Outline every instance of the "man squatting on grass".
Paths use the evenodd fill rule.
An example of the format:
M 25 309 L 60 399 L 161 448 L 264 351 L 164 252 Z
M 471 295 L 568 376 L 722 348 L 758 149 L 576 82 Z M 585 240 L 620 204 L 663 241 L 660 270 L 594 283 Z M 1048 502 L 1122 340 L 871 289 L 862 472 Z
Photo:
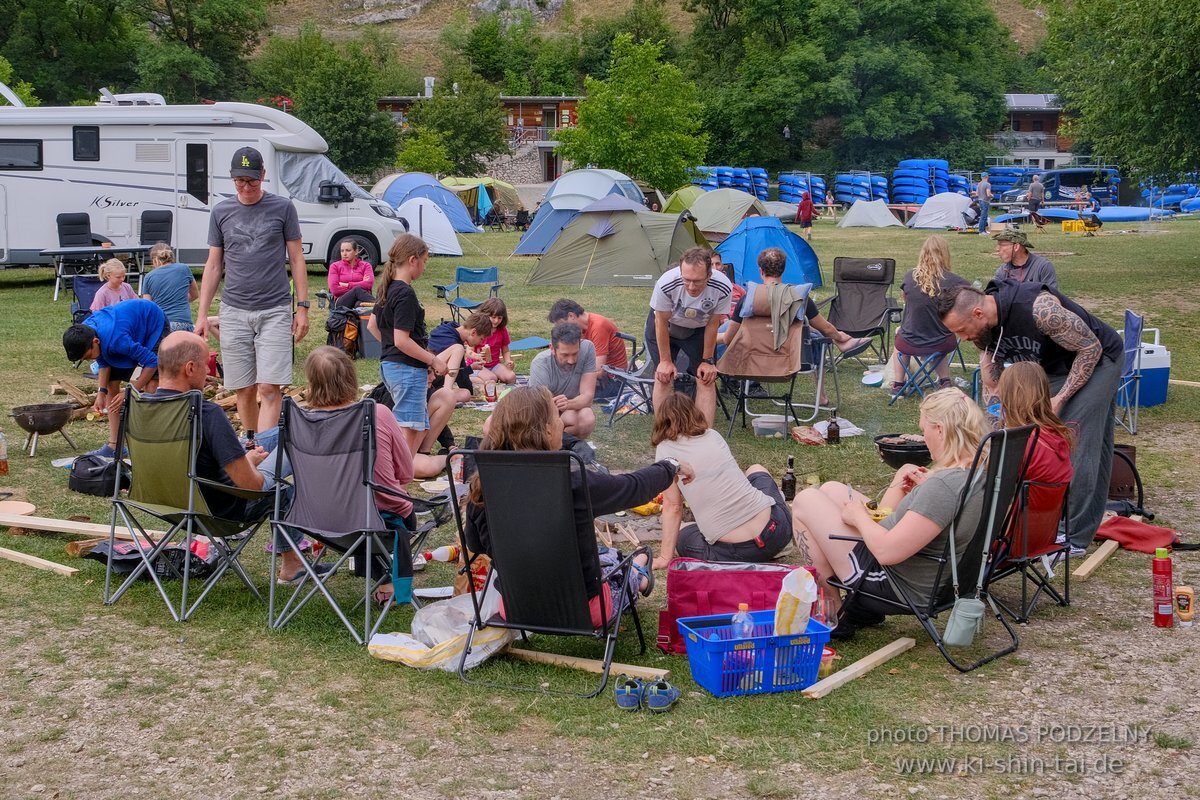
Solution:
M 1073 554 L 1080 554 L 1092 541 L 1103 516 L 1111 473 L 1116 395 L 1123 366 L 1123 343 L 1114 330 L 1058 291 L 1038 282 L 992 281 L 984 293 L 966 285 L 941 290 L 936 300 L 938 313 L 946 327 L 960 338 L 972 341 L 979 351 L 985 399 L 990 403 L 997 394 L 997 386 L 1004 364 L 1034 360 L 1044 368 L 1053 390 L 1052 411 L 1077 432 L 1071 459 L 1074 472 L 1069 491 L 1069 533 Z
M 209 252 L 202 278 L 196 333 L 204 338 L 208 328 L 207 317 L 221 280 L 225 279 L 219 309 L 221 350 L 226 388 L 235 389 L 238 414 L 247 435 L 248 445 L 254 440 L 255 432 L 277 428 L 282 400 L 282 387 L 291 383 L 294 342 L 303 339 L 308 330 L 308 284 L 297 211 L 291 200 L 262 190 L 266 172 L 261 153 L 246 146 L 235 152 L 230 169 L 237 197 L 219 202 L 211 213 L 208 237 Z M 293 316 L 291 290 L 285 265 L 289 263 L 297 300 Z

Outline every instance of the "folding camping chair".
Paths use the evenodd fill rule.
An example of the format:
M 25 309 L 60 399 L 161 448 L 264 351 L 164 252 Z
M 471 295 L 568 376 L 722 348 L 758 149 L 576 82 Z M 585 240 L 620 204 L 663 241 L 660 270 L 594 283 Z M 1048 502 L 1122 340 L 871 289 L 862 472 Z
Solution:
M 836 578 L 829 578 L 829 584 L 847 593 L 842 607 L 844 614 L 862 596 L 877 606 L 895 610 L 896 614 L 911 614 L 917 618 L 947 661 L 961 672 L 967 672 L 1017 649 L 1019 642 L 1015 631 L 987 590 L 987 571 L 992 563 L 990 555 L 993 536 L 1005 529 L 1019 487 L 1023 479 L 1028 452 L 1037 435 L 1037 426 L 1030 425 L 1018 428 L 997 430 L 987 435 L 981 442 L 972 463 L 964 490 L 960 495 L 950 535 L 941 555 L 934 556 L 918 553 L 912 558 L 926 558 L 938 564 L 934 588 L 928 597 L 910 597 L 902 582 L 897 580 L 891 567 L 880 565 L 871 557 L 861 566 L 864 572 L 883 570 L 888 576 L 890 586 L 900 601 L 863 591 L 862 580 L 850 586 Z M 959 596 L 958 572 L 969 581 L 978 575 L 977 596 L 986 600 L 1010 638 L 1010 642 L 968 664 L 960 663 L 950 652 L 934 622 L 935 616 L 952 609 Z M 978 527 L 960 554 L 954 546 L 954 531 L 968 497 L 978 481 L 982 481 L 983 503 Z M 956 556 L 957 564 L 950 581 L 945 581 L 945 567 Z M 836 536 L 843 540 L 861 541 L 860 537 Z M 981 466 L 981 459 L 986 452 L 988 457 L 986 466 Z
M 805 321 L 802 304 L 799 318 L 791 321 L 786 339 L 779 349 L 775 348 L 774 333 L 768 292 L 763 284 L 750 284 L 750 289 L 742 302 L 742 323 L 716 365 L 725 386 L 732 387 L 734 392 L 734 407 L 731 414 L 721 398 L 721 406 L 730 423 L 727 436 L 731 435 L 739 413 L 745 428 L 747 416 L 762 416 L 749 412 L 750 386 L 752 381 L 763 385 L 763 391 L 753 396 L 754 400 L 764 400 L 784 409 L 786 415 L 797 423 L 812 421 L 823 409 L 832 410 L 840 400 L 836 369 L 831 367 L 835 393 L 835 406 L 823 405 L 821 400 L 825 387 L 827 356 L 832 342 L 829 338 L 813 335 Z M 802 374 L 813 374 L 817 380 L 812 403 L 795 403 L 793 399 L 797 377 Z M 803 420 L 798 415 L 796 407 L 812 410 Z M 774 394 L 766 386 L 778 387 Z
M 1127 309 L 1124 318 L 1124 327 L 1122 332 L 1124 343 L 1124 364 L 1117 391 L 1116 422 L 1126 429 L 1131 435 L 1137 435 L 1138 412 L 1140 404 L 1142 337 L 1144 322 L 1143 317 Z
M 121 498 L 119 477 L 114 484 L 108 552 L 114 553 L 118 520 L 133 540 L 141 561 L 115 591 L 111 591 L 113 559 L 110 555 L 105 575 L 104 604 L 113 605 L 144 573 L 150 577 L 175 620 L 186 622 L 227 570 L 232 570 L 259 600 L 261 596 L 238 560 L 242 551 L 268 516 L 270 492 L 245 490 L 200 478 L 195 474 L 202 432 L 203 397 L 198 390 L 165 397 L 143 397 L 127 386 L 116 448 L 128 447 L 132 478 L 128 498 Z M 221 492 L 247 501 L 249 515 L 243 520 L 220 519 L 212 514 L 204 490 Z M 194 566 L 193 543 L 204 542 L 215 557 L 211 573 L 203 581 L 199 596 L 188 604 Z M 156 543 L 145 529 L 139 516 L 153 517 L 170 527 Z M 163 579 L 181 579 L 177 601 L 173 599 Z
M 837 328 L 854 337 L 878 338 L 879 343 L 871 347 L 880 363 L 886 363 L 889 357 L 893 317 L 899 313 L 900 307 L 891 295 L 895 272 L 895 260 L 890 258 L 861 258 L 837 257 L 834 261 L 834 281 L 837 293 L 828 301 L 827 320 Z M 843 359 L 837 354 L 833 355 L 836 362 Z M 864 364 L 857 355 L 852 357 Z
M 173 212 L 165 209 L 150 209 L 142 211 L 140 219 L 140 236 L 139 240 L 141 245 L 152 245 L 162 242 L 170 244 L 173 226 Z
M 66 278 L 70 283 L 74 298 L 70 306 L 70 310 L 73 323 L 80 323 L 91 314 L 91 305 L 99 288 L 105 283 L 98 276 L 78 274 Z
M 899 388 L 892 392 L 889 398 L 888 405 L 894 404 L 898 399 L 916 394 L 923 398 L 926 390 L 936 390 L 939 384 L 939 380 L 936 370 L 944 359 L 952 357 L 950 353 L 934 353 L 924 356 L 910 356 L 902 354 L 897 350 L 897 360 L 904 374 L 904 380 Z M 910 368 L 911 359 L 916 359 L 916 366 Z
M 1047 593 L 1060 606 L 1068 606 L 1070 595 L 1070 556 L 1068 500 L 1069 483 L 1049 483 L 1026 480 L 1022 482 L 1009 524 L 997 540 L 992 552 L 993 565 L 988 578 L 988 586 L 1018 572 L 1021 576 L 1021 603 L 1015 612 L 999 599 L 994 602 L 1018 623 L 1026 623 L 1042 593 Z M 1064 586 L 1061 595 L 1051 584 L 1052 576 L 1050 571 L 1059 559 L 1063 559 Z M 1031 582 L 1036 588 L 1031 597 L 1028 590 Z M 1057 541 L 1061 530 L 1064 535 L 1062 541 Z
M 416 531 L 408 531 L 398 517 L 379 512 L 375 497 L 376 492 L 407 498 L 404 494 L 374 481 L 375 437 L 375 402 L 369 399 L 333 412 L 303 410 L 290 398 L 284 398 L 279 428 L 279 448 L 290 462 L 296 497 L 285 510 L 283 485 L 277 485 L 271 527 L 299 557 L 306 574 L 283 604 L 276 603 L 276 582 L 271 582 L 268 613 L 270 629 L 283 628 L 318 592 L 326 600 L 358 644 L 364 644 L 376 632 L 388 612 L 397 602 L 411 602 L 413 540 L 420 544 L 437 522 L 428 522 Z M 327 585 L 338 569 L 350 562 L 363 578 L 362 597 L 348 612 L 363 608 L 362 629 L 353 624 Z M 307 535 L 339 554 L 331 570 L 323 574 L 303 557 L 297 533 Z M 373 592 L 387 580 L 393 583 L 393 596 L 376 615 Z M 271 575 L 275 574 L 278 554 L 272 550 Z
M 56 217 L 56 224 L 59 248 L 78 247 L 91 247 L 97 244 L 97 240 L 107 241 L 106 237 L 94 235 L 91 230 L 90 215 L 86 212 L 59 213 Z M 55 258 L 55 278 L 54 299 L 57 300 L 60 289 L 69 278 L 78 274 L 96 274 L 102 259 L 99 255 L 85 255 L 83 256 L 59 256 Z
M 488 298 L 498 297 L 500 288 L 498 267 L 474 268 L 458 266 L 455 271 L 454 283 L 434 286 L 437 291 L 437 298 L 445 300 L 450 309 L 453 321 L 461 324 L 466 316 Z M 479 292 L 487 288 L 487 296 L 479 299 L 464 297 L 462 293 L 464 288 L 472 288 Z
M 654 366 L 647 356 L 644 344 L 639 348 L 637 338 L 632 335 L 617 331 L 616 336 L 629 344 L 628 369 L 622 370 L 604 364 L 604 373 L 617 383 L 617 391 L 609 412 L 608 426 L 612 427 L 615 420 L 633 413 L 653 414 L 652 397 L 654 381 Z
M 595 546 L 581 552 L 576 533 L 576 513 L 594 517 L 587 487 L 588 474 L 581 459 L 569 451 L 452 451 L 475 461 L 484 502 L 492 568 L 500 578 L 504 613 L 484 620 L 479 613 L 484 596 L 469 582 L 474 612 L 458 673 L 465 683 L 478 683 L 467 678 L 464 665 L 477 632 L 489 626 L 553 636 L 582 636 L 604 642 L 603 663 L 599 686 L 581 697 L 594 697 L 604 690 L 609 676 L 623 611 L 630 608 L 640 647 L 639 653 L 645 653 L 645 640 L 627 577 L 635 555 L 650 551 L 640 547 L 613 568 L 625 590 L 614 593 L 612 608 L 606 607 L 603 592 L 600 596 L 602 627 L 593 627 L 581 558 L 593 560 L 591 571 L 603 579 Z M 451 496 L 463 550 L 471 555 L 464 569 L 469 572 L 476 557 L 468 543 L 459 497 Z M 576 512 L 572 487 L 572 471 L 579 474 L 586 507 Z M 479 683 L 488 686 L 561 694 L 536 686 Z M 483 592 L 496 590 L 490 582 Z

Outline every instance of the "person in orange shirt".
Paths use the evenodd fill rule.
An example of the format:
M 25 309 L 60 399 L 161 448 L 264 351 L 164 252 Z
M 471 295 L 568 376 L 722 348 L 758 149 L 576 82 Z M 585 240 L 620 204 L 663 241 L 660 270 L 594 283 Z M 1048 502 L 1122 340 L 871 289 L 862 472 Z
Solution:
M 597 381 L 594 401 L 612 399 L 620 385 L 603 371 L 604 364 L 619 370 L 628 370 L 628 357 L 625 341 L 617 336 L 617 327 L 613 321 L 595 312 L 588 312 L 574 300 L 562 298 L 552 304 L 549 314 L 549 321 L 555 325 L 564 322 L 570 322 L 580 326 L 586 339 L 592 342 L 595 348 Z

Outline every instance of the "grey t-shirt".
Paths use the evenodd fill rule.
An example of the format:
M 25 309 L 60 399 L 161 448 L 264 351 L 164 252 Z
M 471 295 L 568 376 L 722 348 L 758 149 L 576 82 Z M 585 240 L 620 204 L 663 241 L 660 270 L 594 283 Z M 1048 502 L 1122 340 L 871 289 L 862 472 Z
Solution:
M 595 372 L 595 348 L 590 340 L 581 339 L 579 357 L 573 369 L 567 370 L 560 367 L 551 350 L 546 350 L 538 354 L 531 363 L 528 384 L 532 386 L 544 386 L 555 396 L 562 395 L 571 400 L 579 395 L 581 379 L 586 374 Z
M 1022 282 L 1032 282 L 1045 284 L 1056 291 L 1058 287 L 1056 271 L 1051 261 L 1040 255 L 1030 252 L 1026 263 L 1020 268 L 1013 267 L 1011 263 L 1002 264 L 997 270 L 995 280 L 1018 280 Z
M 302 239 L 297 210 L 289 199 L 264 192 L 262 199 L 253 205 L 244 205 L 236 197 L 223 200 L 214 207 L 210 217 L 208 246 L 223 248 L 225 279 L 220 301 L 242 310 L 263 310 L 290 304 L 291 295 L 287 262 L 286 242 Z
M 968 475 L 968 470 L 959 467 L 932 471 L 922 484 L 916 487 L 903 498 L 893 513 L 879 524 L 889 531 L 895 526 L 906 511 L 913 511 L 943 527 L 937 536 L 918 553 L 891 568 L 896 579 L 901 582 L 912 597 L 928 597 L 933 588 L 939 564 L 919 554 L 941 557 L 946 547 L 950 524 L 953 520 L 959 497 Z M 956 555 L 960 558 L 976 532 L 982 510 L 983 480 L 976 480 L 955 530 Z M 960 587 L 973 587 L 978 579 L 977 575 L 959 575 Z M 944 586 L 952 579 L 948 564 L 942 577 Z
M 919 348 L 935 347 L 946 341 L 951 334 L 942 322 L 936 311 L 933 298 L 924 292 L 914 277 L 914 270 L 908 270 L 902 281 L 902 289 L 905 305 L 903 317 L 899 331 L 910 347 Z M 968 280 L 950 272 L 944 274 L 938 288 L 942 289 L 969 284 Z
M 1045 186 L 1040 182 L 1035 181 L 1030 184 L 1027 194 L 1029 200 L 1042 202 L 1045 197 Z

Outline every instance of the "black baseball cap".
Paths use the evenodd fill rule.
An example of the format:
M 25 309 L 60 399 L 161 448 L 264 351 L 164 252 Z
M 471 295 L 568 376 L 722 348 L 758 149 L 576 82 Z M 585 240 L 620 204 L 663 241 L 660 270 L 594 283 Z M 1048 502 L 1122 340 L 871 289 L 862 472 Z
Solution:
M 261 178 L 264 170 L 262 155 L 255 149 L 251 147 L 242 147 L 235 152 L 231 162 L 230 173 L 231 177 Z

